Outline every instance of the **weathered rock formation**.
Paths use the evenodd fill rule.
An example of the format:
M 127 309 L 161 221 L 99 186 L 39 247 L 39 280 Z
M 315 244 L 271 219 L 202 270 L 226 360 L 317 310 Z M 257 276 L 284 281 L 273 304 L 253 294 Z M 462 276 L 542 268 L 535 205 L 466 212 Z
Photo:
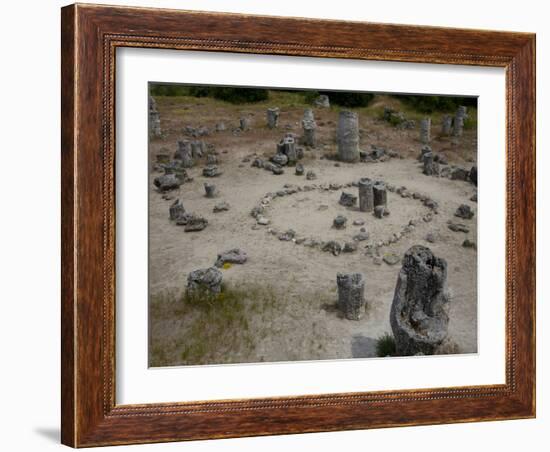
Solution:
M 206 269 L 200 269 L 192 271 L 188 276 L 187 285 L 187 294 L 192 296 L 211 295 L 216 295 L 221 293 L 221 286 L 223 277 L 222 272 L 215 267 L 211 267 Z
M 302 139 L 302 144 L 306 146 L 315 147 L 316 143 L 316 130 L 317 126 L 314 117 L 313 111 L 310 109 L 306 109 L 302 121 L 303 134 Z
M 435 257 L 429 248 L 417 245 L 410 248 L 405 254 L 402 267 L 399 273 L 390 314 L 390 322 L 396 344 L 396 351 L 398 355 L 407 356 L 419 354 L 432 355 L 447 337 L 449 317 L 448 313 L 450 298 L 447 287 L 447 264 L 444 259 Z

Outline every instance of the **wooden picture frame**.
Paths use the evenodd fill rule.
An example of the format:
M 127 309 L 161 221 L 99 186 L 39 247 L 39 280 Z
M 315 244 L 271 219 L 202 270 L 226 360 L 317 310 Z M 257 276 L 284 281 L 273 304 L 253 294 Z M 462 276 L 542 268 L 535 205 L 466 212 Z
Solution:
M 62 443 L 77 447 L 359 429 L 397 426 L 528 418 L 535 417 L 535 34 L 443 28 L 152 9 L 83 5 L 76 4 L 62 8 L 62 392 Z M 506 383 L 499 385 L 249 399 L 120 406 L 115 403 L 115 122 L 115 50 L 119 47 L 137 47 L 374 60 L 502 67 L 506 73 Z

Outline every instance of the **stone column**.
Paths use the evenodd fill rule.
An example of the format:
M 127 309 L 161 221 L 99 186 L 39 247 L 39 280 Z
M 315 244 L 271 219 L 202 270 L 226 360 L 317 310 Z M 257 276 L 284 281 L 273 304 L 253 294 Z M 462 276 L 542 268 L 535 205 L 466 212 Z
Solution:
M 373 190 L 374 206 L 382 206 L 387 207 L 387 192 L 386 185 L 382 182 L 376 182 L 373 186 Z
M 160 115 L 157 110 L 156 100 L 151 96 L 149 96 L 149 133 L 150 137 L 157 137 L 155 138 L 161 137 Z
M 275 107 L 267 109 L 267 124 L 270 129 L 272 129 L 278 127 L 278 121 L 280 112 L 279 108 Z
M 190 140 L 180 140 L 176 143 L 178 147 L 175 153 L 174 158 L 182 161 L 185 168 L 189 168 L 194 165 L 194 161 L 192 155 L 192 148 Z
M 313 111 L 310 109 L 306 109 L 302 120 L 303 134 L 302 142 L 306 146 L 315 147 L 316 141 L 316 123 L 314 119 Z
M 370 178 L 361 178 L 358 183 L 359 195 L 359 207 L 360 211 L 365 212 L 369 212 L 373 211 L 374 207 L 373 182 Z
M 407 356 L 419 354 L 432 355 L 446 338 L 448 333 L 448 311 L 450 298 L 447 288 L 447 264 L 444 259 L 435 257 L 430 249 L 416 244 L 405 253 L 402 267 L 399 273 L 396 286 L 390 314 L 390 323 L 395 339 L 397 356 Z
M 451 135 L 452 125 L 452 116 L 450 115 L 443 115 L 442 120 L 441 131 L 442 135 L 447 136 Z
M 428 152 L 423 154 L 423 174 L 430 176 L 433 175 L 434 171 L 433 153 L 432 152 Z
M 338 299 L 338 304 L 339 308 L 344 314 L 347 319 L 352 320 L 359 320 L 363 315 L 365 308 L 365 300 L 364 296 L 365 284 L 365 279 L 362 273 L 337 273 Z
M 457 110 L 454 118 L 453 131 L 453 136 L 456 137 L 461 137 L 463 134 L 464 123 L 464 119 L 467 117 L 466 108 L 465 106 L 460 106 Z
M 349 111 L 340 111 L 337 136 L 338 144 L 338 156 L 341 161 L 348 162 L 357 162 L 359 159 L 359 132 L 358 117 L 357 113 Z
M 423 144 L 427 144 L 430 142 L 431 138 L 431 118 L 427 117 L 429 118 L 425 118 L 420 121 L 420 140 Z

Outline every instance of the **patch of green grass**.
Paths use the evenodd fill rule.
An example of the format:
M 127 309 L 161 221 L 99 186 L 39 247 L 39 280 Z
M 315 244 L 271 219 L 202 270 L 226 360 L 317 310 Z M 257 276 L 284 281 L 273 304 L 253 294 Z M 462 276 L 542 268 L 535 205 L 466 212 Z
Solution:
M 396 352 L 396 346 L 394 337 L 390 333 L 385 333 L 377 339 L 376 344 L 376 352 L 378 357 L 395 356 Z
M 221 293 L 216 295 L 205 292 L 178 295 L 174 294 L 164 294 L 152 298 L 149 311 L 152 321 L 151 345 L 149 361 L 150 365 L 155 367 L 173 365 L 195 365 L 233 362 L 238 357 L 245 357 L 254 351 L 257 339 L 268 335 L 269 321 L 261 326 L 258 332 L 258 321 L 253 328 L 251 321 L 259 315 L 271 319 L 277 307 L 277 293 L 269 286 L 234 286 L 223 284 Z M 167 334 L 168 327 L 171 334 Z

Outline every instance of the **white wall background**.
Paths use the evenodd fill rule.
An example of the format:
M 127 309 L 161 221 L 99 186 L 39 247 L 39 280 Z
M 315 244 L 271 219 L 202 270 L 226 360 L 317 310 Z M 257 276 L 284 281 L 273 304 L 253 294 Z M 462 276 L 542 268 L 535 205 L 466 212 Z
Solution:
M 60 50 L 60 1 L 27 0 L 6 2 L 2 5 L 1 50 L 1 159 L 0 285 L 0 329 L 1 343 L 0 401 L 1 449 L 11 451 L 27 450 L 32 451 L 59 450 L 59 413 L 60 221 L 60 126 L 59 122 Z M 535 0 L 497 1 L 463 0 L 452 8 L 439 0 L 416 1 L 396 0 L 385 2 L 279 0 L 270 2 L 254 0 L 112 0 L 121 5 L 149 6 L 249 13 L 494 29 L 537 32 L 537 94 L 538 166 L 540 175 L 538 183 L 538 322 L 538 415 L 536 420 L 514 421 L 286 436 L 124 447 L 115 450 L 257 451 L 304 450 L 328 451 L 391 450 L 406 448 L 412 452 L 444 449 L 449 452 L 479 449 L 484 446 L 502 452 L 522 449 L 534 451 L 548 450 L 542 442 L 550 428 L 549 355 L 547 351 L 550 336 L 546 331 L 550 310 L 543 300 L 549 289 L 546 274 L 549 266 L 543 259 L 549 245 L 550 216 L 544 207 L 550 196 L 550 179 L 544 177 L 550 158 L 543 150 L 549 148 L 550 130 L 542 126 L 550 121 L 547 109 L 550 105 L 550 31 L 547 26 L 548 13 L 545 2 Z

